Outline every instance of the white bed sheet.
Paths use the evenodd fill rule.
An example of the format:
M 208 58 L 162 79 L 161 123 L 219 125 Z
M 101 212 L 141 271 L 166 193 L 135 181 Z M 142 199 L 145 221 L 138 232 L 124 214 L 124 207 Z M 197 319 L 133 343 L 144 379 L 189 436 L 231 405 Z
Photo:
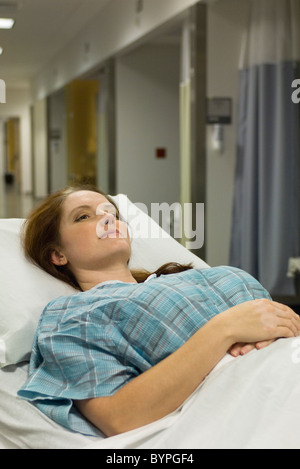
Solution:
M 104 439 L 85 436 L 68 431 L 49 419 L 27 402 L 16 397 L 16 392 L 26 379 L 28 365 L 11 366 L 0 370 L 0 449 L 145 449 L 249 449 L 300 449 L 300 338 L 295 339 L 281 339 L 260 352 L 255 350 L 245 356 L 234 359 L 228 355 L 224 358 L 181 408 L 164 418 L 142 428 L 113 437 Z
M 229 449 L 300 449 L 300 366 L 299 353 L 300 343 L 299 339 L 282 339 L 260 351 L 254 350 L 245 356 L 230 360 L 226 357 L 204 382 L 187 401 L 180 410 L 166 418 L 137 430 L 88 445 L 86 449 Z

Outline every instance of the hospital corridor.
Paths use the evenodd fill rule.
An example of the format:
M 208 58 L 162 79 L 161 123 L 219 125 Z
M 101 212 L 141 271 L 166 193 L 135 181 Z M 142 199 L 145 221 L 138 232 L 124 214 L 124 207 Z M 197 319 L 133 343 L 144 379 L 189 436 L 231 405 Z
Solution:
M 300 0 L 0 0 L 0 445 L 0 449 L 151 449 L 191 449 L 190 460 L 196 457 L 192 449 L 217 448 L 300 448 L 299 414 L 300 316 Z M 101 398 L 111 398 L 105 392 L 117 393 L 150 368 L 159 377 L 161 361 L 171 360 L 167 372 L 174 370 L 172 340 L 183 347 L 206 325 L 217 323 L 220 314 L 230 321 L 243 305 L 256 300 L 276 317 L 276 325 L 262 337 L 234 342 L 213 361 L 221 342 L 210 339 L 215 352 L 210 355 L 199 349 L 212 365 L 184 396 L 156 419 L 119 432 L 107 424 L 108 411 L 101 414 Z M 72 303 L 81 305 L 80 315 L 73 320 L 85 326 L 69 330 L 48 312 L 48 305 L 69 318 Z M 95 339 L 88 324 L 94 313 L 93 295 L 99 289 L 101 300 L 101 331 Z M 165 306 L 167 313 L 153 325 L 143 304 Z M 140 321 L 125 316 L 129 297 L 139 305 L 133 308 Z M 102 265 L 121 266 L 121 250 L 128 263 L 117 272 L 110 268 L 104 276 Z M 192 324 L 196 308 L 203 321 L 196 334 Z M 80 347 L 83 332 L 97 345 Z M 53 328 L 53 335 L 44 343 L 36 338 Z M 237 326 L 230 338 L 250 336 Z M 94 400 L 100 399 L 96 417 L 90 418 Z M 112 330 L 120 319 L 126 331 Z M 121 310 L 113 295 L 124 300 Z M 96 244 L 100 250 L 89 257 Z M 106 258 L 100 249 L 106 243 Z M 182 303 L 184 311 L 174 311 Z M 76 250 L 69 245 L 76 240 Z M 185 387 L 178 384 L 174 392 Z

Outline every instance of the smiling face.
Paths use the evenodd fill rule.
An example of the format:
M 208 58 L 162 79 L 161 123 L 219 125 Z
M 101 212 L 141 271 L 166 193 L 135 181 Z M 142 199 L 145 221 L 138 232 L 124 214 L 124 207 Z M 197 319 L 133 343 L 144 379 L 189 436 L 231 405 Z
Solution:
M 63 203 L 60 227 L 60 245 L 52 253 L 51 260 L 56 265 L 64 265 L 68 264 L 69 268 L 77 278 L 80 271 L 103 271 L 117 265 L 127 265 L 130 257 L 131 250 L 127 227 L 125 223 L 119 220 L 117 210 L 113 204 L 103 195 L 96 192 L 88 191 L 77 191 L 69 195 Z

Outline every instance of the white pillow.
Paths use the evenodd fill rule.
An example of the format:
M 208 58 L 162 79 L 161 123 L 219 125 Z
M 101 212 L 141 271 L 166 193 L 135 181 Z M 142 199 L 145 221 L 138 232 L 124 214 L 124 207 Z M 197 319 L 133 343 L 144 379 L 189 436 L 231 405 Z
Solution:
M 54 278 L 26 260 L 20 244 L 20 230 L 23 220 L 17 219 L 0 219 L 0 258 L 1 262 L 0 279 L 1 288 L 0 293 L 0 367 L 27 359 L 31 349 L 34 333 L 41 313 L 48 302 L 59 296 L 73 294 L 75 290 L 66 284 Z
M 1 264 L 0 277 L 0 368 L 29 359 L 33 339 L 39 318 L 45 306 L 56 297 L 73 294 L 75 290 L 68 285 L 54 278 L 25 259 L 20 243 L 20 229 L 23 223 L 22 219 L 0 219 L 0 260 Z M 173 261 L 183 263 L 194 262 L 195 267 L 209 267 L 205 263 L 191 253 L 166 233 L 149 217 L 128 200 L 124 194 L 112 197 L 119 206 L 122 217 L 128 221 L 131 227 L 132 245 L 132 257 L 130 263 L 130 267 L 135 269 L 142 268 L 153 271 L 165 263 Z M 160 233 L 156 238 L 141 235 L 141 227 L 145 228 L 146 225 L 149 229 L 150 234 Z

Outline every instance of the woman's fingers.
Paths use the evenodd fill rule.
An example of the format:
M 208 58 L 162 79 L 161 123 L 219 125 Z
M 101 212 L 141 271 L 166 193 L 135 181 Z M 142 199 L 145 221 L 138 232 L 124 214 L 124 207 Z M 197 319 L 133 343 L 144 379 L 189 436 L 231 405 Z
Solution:
M 292 331 L 293 335 L 298 335 L 300 331 L 300 319 L 298 315 L 292 310 L 288 307 L 281 305 L 281 307 L 277 305 L 278 309 L 277 311 L 278 323 L 279 327 L 284 328 L 286 328 Z
M 255 344 L 245 344 L 241 347 L 240 351 L 240 355 L 245 355 L 251 351 L 255 349 Z
M 268 299 L 258 299 L 236 305 L 223 313 L 227 320 L 227 326 L 233 343 L 254 344 L 264 341 L 274 340 L 283 337 L 294 337 L 300 335 L 300 323 L 298 315 L 290 308 L 286 306 Z M 234 347 L 231 352 L 240 354 L 242 350 L 240 345 L 240 348 Z M 247 348 L 242 351 L 247 353 Z
M 229 353 L 234 357 L 236 357 L 240 355 L 245 355 L 254 349 L 256 345 L 254 344 L 236 343 L 238 344 L 235 344 L 230 348 Z
M 300 317 L 292 309 L 285 305 L 271 301 L 264 301 L 264 305 L 272 308 L 272 317 L 267 317 L 265 325 L 269 327 L 276 327 L 277 333 L 277 337 L 286 337 L 284 338 L 299 336 L 300 334 Z M 271 345 L 276 339 L 269 340 L 257 341 L 255 344 L 251 343 L 237 343 L 232 346 L 229 351 L 230 354 L 235 357 L 247 354 L 255 348 L 259 350 Z M 274 325 L 274 315 L 277 318 Z
M 269 340 L 265 341 L 257 342 L 255 345 L 256 349 L 260 350 L 272 344 L 275 340 Z
M 229 349 L 228 353 L 229 353 L 234 357 L 236 357 L 240 355 L 241 348 L 243 344 L 237 343 L 235 344 Z
M 263 316 L 264 324 L 266 327 L 271 329 L 273 327 L 277 329 L 277 337 L 290 337 L 298 335 L 300 331 L 300 322 L 299 317 L 292 309 L 285 305 L 272 301 L 263 301 L 260 306 L 262 306 L 264 315 Z
M 278 316 L 293 320 L 297 326 L 298 327 L 300 328 L 300 318 L 298 314 L 294 312 L 291 308 L 287 306 L 273 301 L 272 303 L 277 310 Z

